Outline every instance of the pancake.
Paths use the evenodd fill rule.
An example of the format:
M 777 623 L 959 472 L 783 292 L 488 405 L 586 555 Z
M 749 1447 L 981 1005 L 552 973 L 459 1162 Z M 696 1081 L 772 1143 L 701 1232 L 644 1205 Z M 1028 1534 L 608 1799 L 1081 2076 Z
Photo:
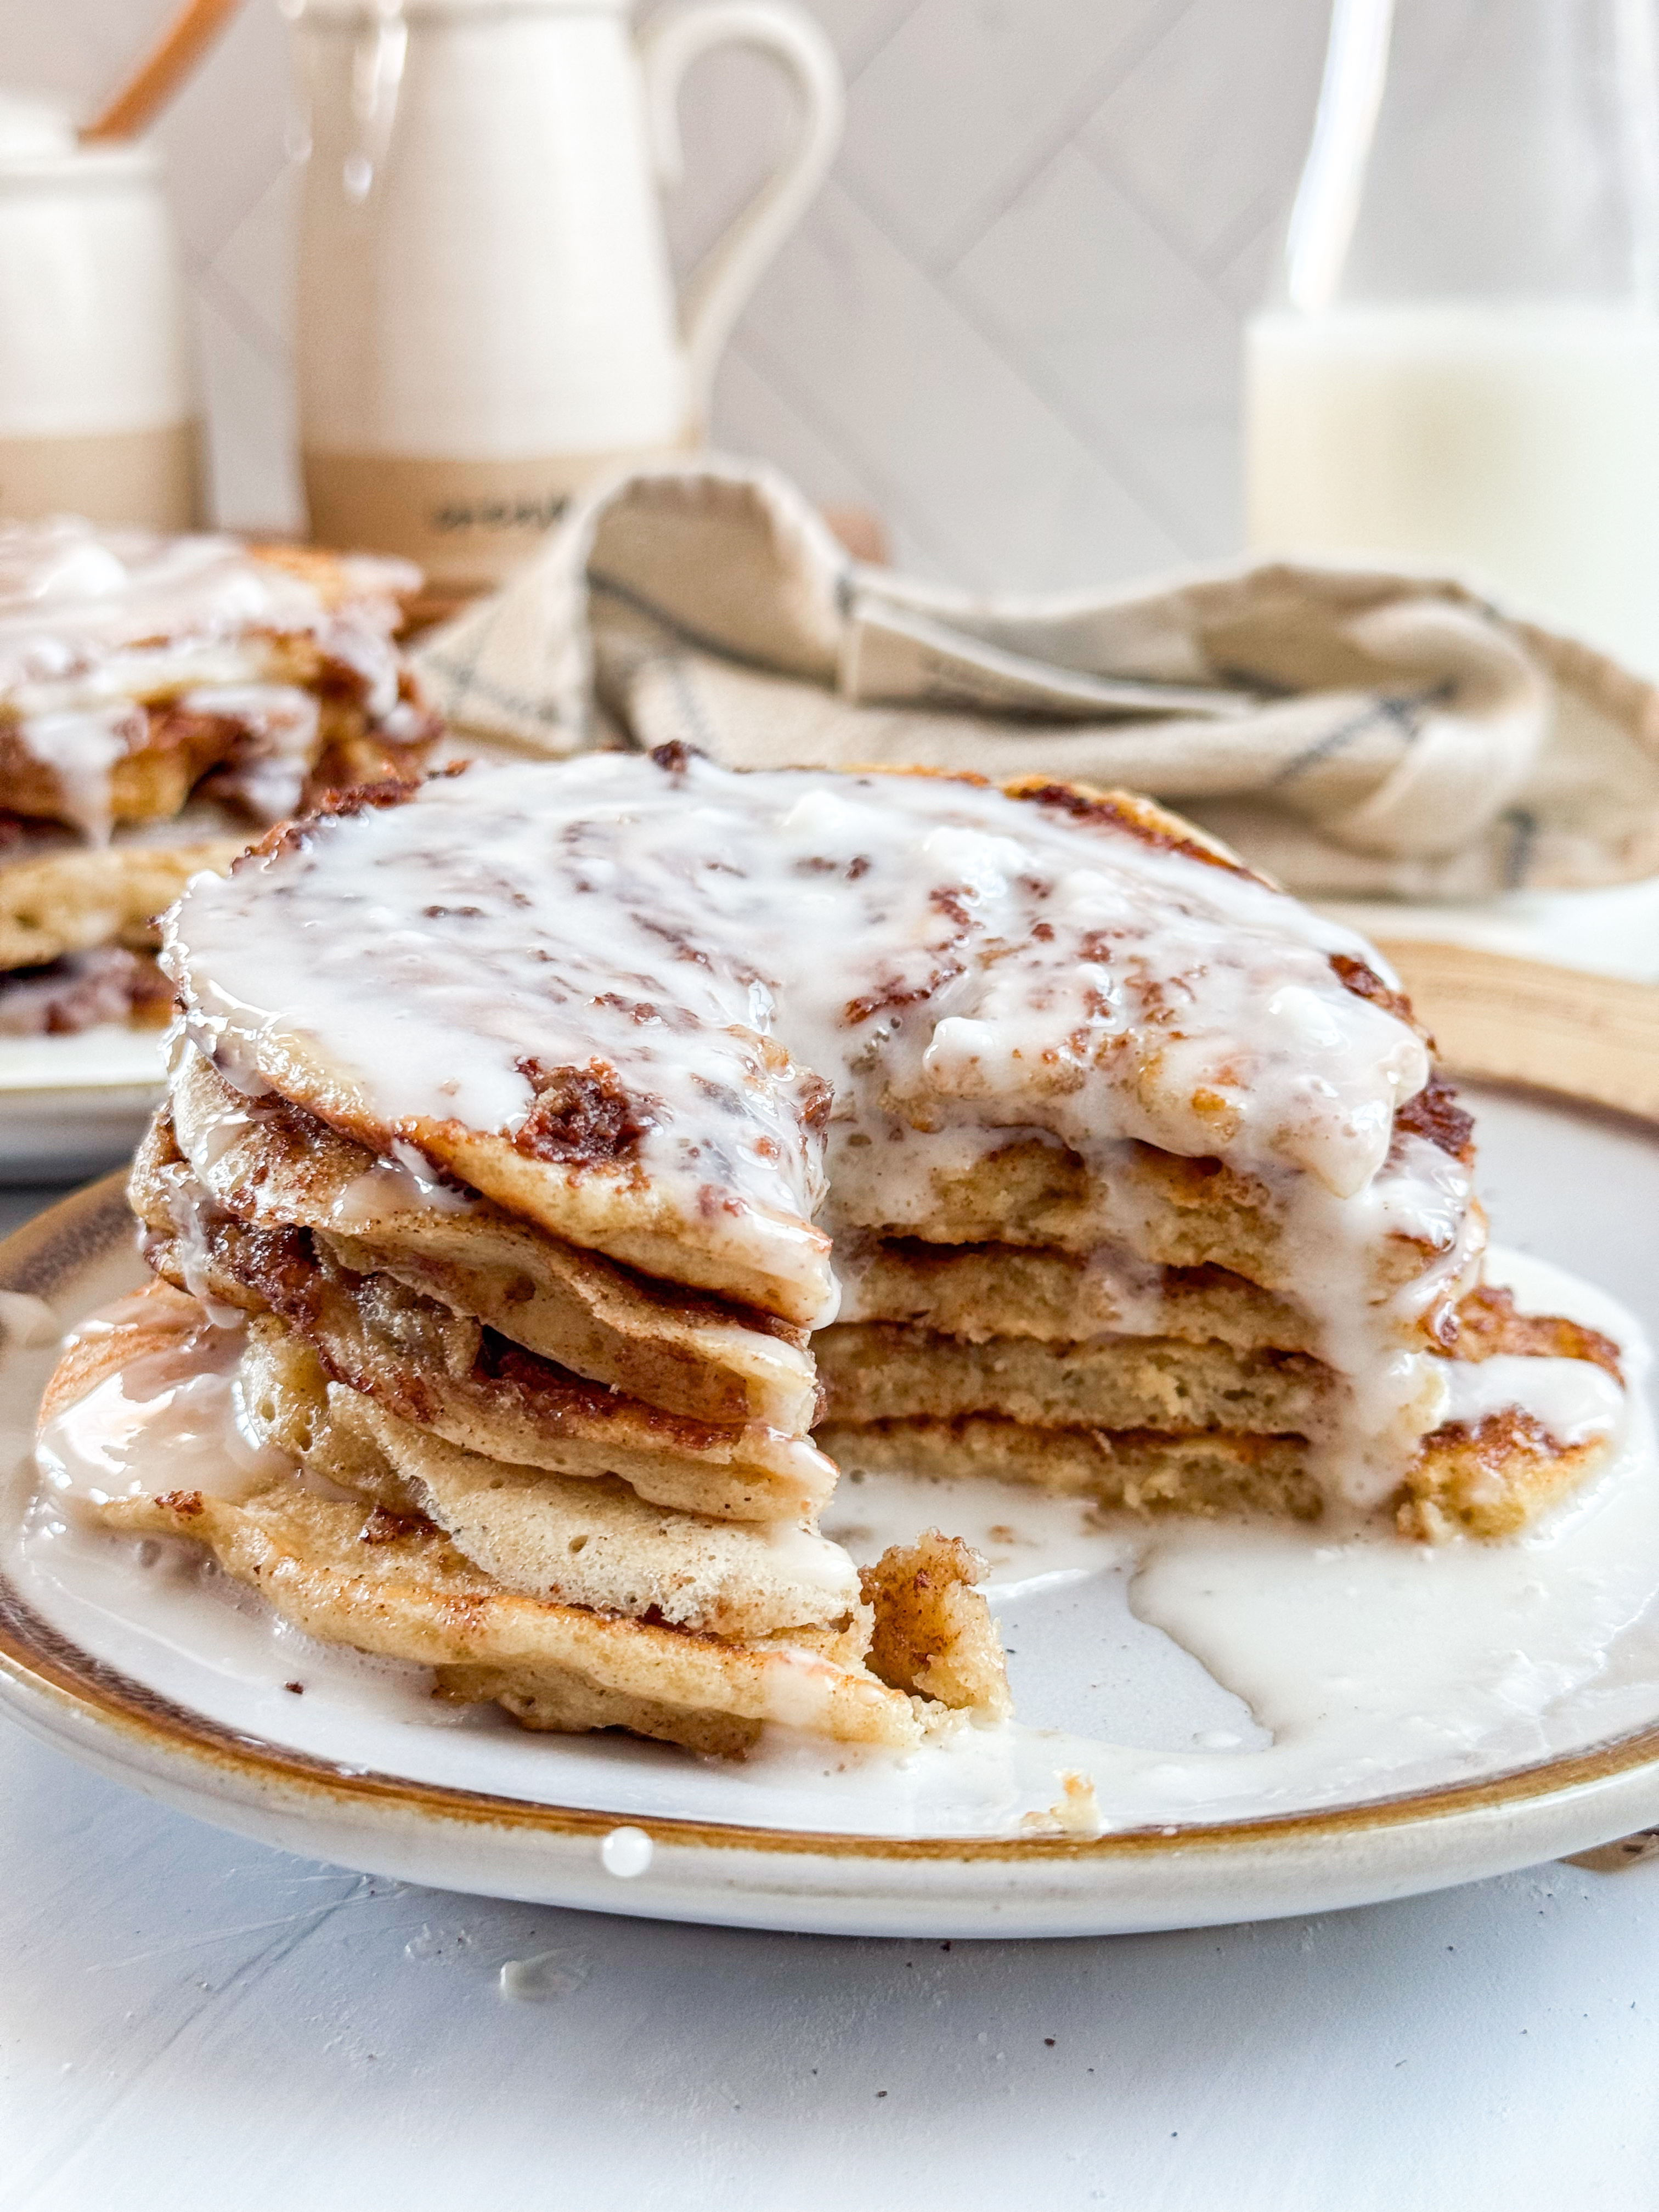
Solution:
M 1144 1516 L 1167 1512 L 1203 1516 L 1255 1511 L 1306 1521 L 1318 1520 L 1327 1502 L 1310 1464 L 1308 1441 L 1301 1437 L 1222 1431 L 1177 1432 L 1068 1427 L 1035 1429 L 995 1415 L 946 1421 L 921 1419 L 819 1427 L 817 1438 L 843 1473 L 991 1479 Z M 1455 1517 L 1449 1514 L 1437 1533 L 1451 1533 Z
M 161 847 L 136 843 L 96 849 L 63 848 L 0 868 L 0 970 L 45 966 L 70 955 L 111 945 L 133 951 L 151 951 L 161 942 L 156 917 L 176 898 L 191 877 L 203 870 L 222 873 L 249 842 L 247 836 L 232 835 Z
M 1067 1345 L 1024 1338 L 969 1340 L 902 1325 L 863 1324 L 831 1327 L 819 1334 L 814 1346 L 826 1397 L 825 1421 L 834 1425 L 922 1417 L 946 1420 L 990 1411 L 1030 1427 L 1090 1426 L 1109 1429 L 1228 1430 L 1306 1434 L 1329 1423 L 1332 1377 L 1309 1356 L 1264 1348 L 1245 1352 L 1223 1343 L 1111 1334 Z
M 935 1528 L 858 1575 L 816 1523 L 838 1470 L 1008 1480 L 1121 1512 L 1389 1516 L 1404 1540 L 1497 1539 L 1528 1524 L 1605 1462 L 1623 1415 L 1618 1346 L 1486 1284 L 1472 1127 L 1378 956 L 1146 801 L 1052 786 L 870 775 L 731 774 L 671 749 L 470 774 L 356 799 L 272 834 L 222 878 L 192 882 L 167 921 L 164 957 L 183 1015 L 168 1095 L 133 1168 L 131 1200 L 179 1329 L 234 1376 L 228 1460 L 258 1445 L 259 1482 L 191 1505 L 132 1495 L 90 1508 L 108 1524 L 193 1537 L 315 1632 L 428 1664 L 443 1697 L 494 1699 L 533 1729 L 615 1727 L 732 1752 L 768 1721 L 892 1745 L 954 1713 L 991 1724 L 1010 1710 L 999 1638 L 969 1548 Z M 491 1632 L 439 1647 L 423 1608 L 434 1583 L 465 1591 Z M 382 1540 L 409 1575 L 354 1575 L 350 1546 Z M 793 1707 L 782 1688 L 809 1656 L 813 1692 Z M 72 1351 L 59 1389 L 97 1392 Z
M 1310 1352 L 1318 1336 L 1315 1316 L 1243 1278 L 1217 1267 L 1173 1268 L 1140 1261 L 1108 1245 L 1085 1254 L 988 1243 L 943 1247 L 910 1239 L 860 1238 L 837 1238 L 835 1264 L 843 1288 L 837 1319 L 844 1323 L 912 1323 L 973 1343 L 993 1337 L 1079 1342 L 1114 1329 L 1247 1347 Z
M 545 1674 L 574 1678 L 594 1693 L 590 1726 L 622 1725 L 696 1749 L 728 1750 L 767 1719 L 812 1729 L 842 1741 L 909 1747 L 922 1733 L 908 1697 L 884 1685 L 860 1666 L 856 1638 L 826 1637 L 816 1649 L 807 1631 L 769 1641 L 723 1639 L 507 1592 L 428 1523 L 322 1499 L 293 1482 L 283 1482 L 236 1504 L 190 1491 L 112 1501 L 99 1510 L 105 1526 L 121 1535 L 177 1537 L 206 1548 L 227 1574 L 254 1589 L 281 1617 L 319 1639 L 444 1669 L 448 1693 L 511 1704 Z M 604 1711 L 606 1700 L 636 1701 L 625 1722 Z M 451 1668 L 486 1668 L 483 1680 L 447 1674 Z M 638 1705 L 648 1705 L 653 1723 L 641 1729 Z

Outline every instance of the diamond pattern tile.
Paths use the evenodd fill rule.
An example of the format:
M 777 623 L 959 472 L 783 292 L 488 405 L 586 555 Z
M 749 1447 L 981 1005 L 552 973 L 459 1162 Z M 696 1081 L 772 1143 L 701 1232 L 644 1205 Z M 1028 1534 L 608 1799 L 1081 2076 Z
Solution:
M 750 354 L 827 438 L 879 487 L 888 522 L 930 571 L 985 586 L 1014 578 L 1033 589 L 1077 582 L 1116 556 L 1135 568 L 1167 561 L 1176 549 L 1159 525 L 948 291 L 915 266 L 850 193 L 832 181 L 770 279 L 766 315 L 750 317 Z
M 1272 6 L 1238 7 L 1237 0 L 1192 0 L 1128 74 L 1120 79 L 1079 135 L 1078 143 L 1160 224 L 1175 249 L 1208 272 L 1224 263 L 1266 219 L 1276 216 L 1294 189 L 1317 92 L 1329 0 L 1279 0 Z
M 1079 147 L 1067 145 L 960 262 L 951 288 L 1059 416 L 1158 520 L 1174 544 L 1188 552 L 1224 553 L 1236 536 L 1231 447 L 1237 385 L 1236 319 L 1212 285 Z
M 1145 24 L 1179 10 L 1181 0 L 924 0 L 853 83 L 844 162 L 896 240 L 928 266 L 946 266 L 998 210 L 1031 161 L 1044 157 L 1067 130 L 1079 88 L 1099 79 Z

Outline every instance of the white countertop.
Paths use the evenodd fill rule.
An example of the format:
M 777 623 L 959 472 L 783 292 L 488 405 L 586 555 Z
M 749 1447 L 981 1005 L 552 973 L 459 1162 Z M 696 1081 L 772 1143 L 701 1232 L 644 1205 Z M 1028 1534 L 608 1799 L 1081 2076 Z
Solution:
M 0 2209 L 31 2212 L 451 2212 L 481 2191 L 506 2206 L 837 2212 L 896 2201 L 919 2212 L 1063 2212 L 1098 2203 L 1148 2212 L 1650 2212 L 1659 2197 L 1659 1861 L 1608 1875 L 1559 1865 L 1407 1903 L 1316 1918 L 1156 1936 L 1006 1945 L 809 1939 L 673 1926 L 444 1895 L 306 1863 L 194 1823 L 79 1769 L 0 1721 Z M 528 2003 L 502 1996 L 502 1966 L 546 1957 L 556 1993 Z M 0 1192 L 0 1229 L 9 1229 L 54 1194 Z
M 1561 2211 L 1650 2212 L 1659 2190 L 1659 1863 L 1605 1876 L 1563 1865 L 1412 1902 L 1316 1919 L 1156 1936 L 1005 1945 L 887 1942 L 740 1934 L 481 1901 L 330 1871 L 193 1824 L 82 1771 L 0 1721 L 0 2203 L 10 2212 L 441 2212 L 482 2196 L 503 2205 L 812 2212 L 896 2202 L 931 2212 L 1105 2205 L 1170 2212 Z M 533 2003 L 502 1998 L 502 1964 L 555 1951 L 565 1992 Z

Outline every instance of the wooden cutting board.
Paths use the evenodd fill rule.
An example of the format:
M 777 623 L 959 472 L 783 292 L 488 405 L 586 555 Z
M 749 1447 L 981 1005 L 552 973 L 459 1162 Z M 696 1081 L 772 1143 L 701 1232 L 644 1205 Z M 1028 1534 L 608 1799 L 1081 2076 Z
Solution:
M 1483 950 L 1437 942 L 1379 939 L 1382 950 L 1396 968 L 1420 1018 L 1435 1035 L 1445 1065 L 1456 1074 L 1522 1084 L 1659 1121 L 1659 987 L 1559 968 Z

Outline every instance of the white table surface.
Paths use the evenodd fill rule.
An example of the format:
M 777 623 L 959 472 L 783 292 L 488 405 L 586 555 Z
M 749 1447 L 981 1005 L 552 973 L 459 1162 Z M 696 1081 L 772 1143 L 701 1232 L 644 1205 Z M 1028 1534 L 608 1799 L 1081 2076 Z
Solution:
M 454 2212 L 457 2205 L 847 2212 L 865 2203 L 939 2212 L 1109 2206 L 1144 2212 L 1651 2212 L 1659 2197 L 1659 1862 L 1605 1875 L 1563 1865 L 1366 1911 L 1187 1934 L 1031 1944 L 908 1943 L 750 1935 L 480 1901 L 337 1872 L 216 1832 L 86 1773 L 0 1719 L 0 2205 L 5 2211 Z M 550 1954 L 559 1993 L 530 2003 L 501 1995 L 501 1966 Z M 0 1231 L 52 1194 L 0 1192 Z

